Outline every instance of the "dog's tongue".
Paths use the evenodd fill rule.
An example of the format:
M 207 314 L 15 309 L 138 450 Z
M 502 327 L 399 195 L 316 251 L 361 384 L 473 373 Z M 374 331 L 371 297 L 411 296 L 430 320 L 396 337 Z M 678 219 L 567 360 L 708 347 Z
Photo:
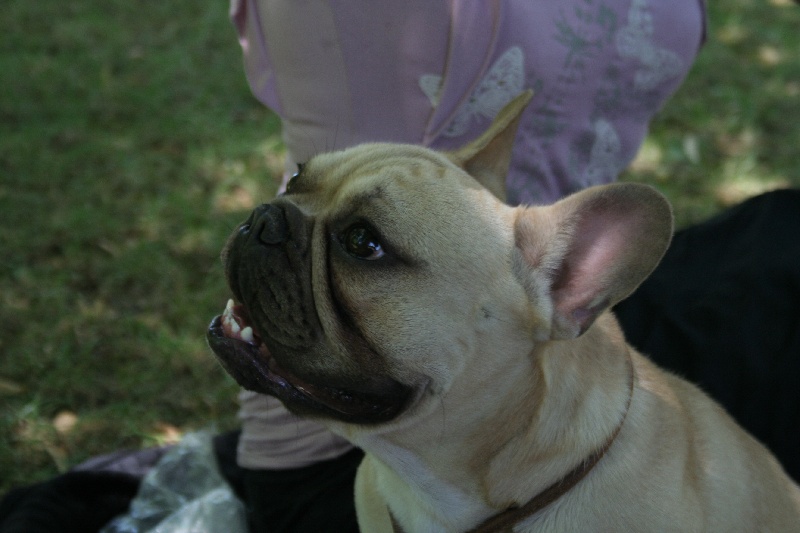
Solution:
M 262 343 L 258 339 L 249 323 L 247 312 L 244 306 L 235 304 L 233 300 L 229 299 L 222 315 L 222 329 L 225 337 L 242 341 L 257 346 Z

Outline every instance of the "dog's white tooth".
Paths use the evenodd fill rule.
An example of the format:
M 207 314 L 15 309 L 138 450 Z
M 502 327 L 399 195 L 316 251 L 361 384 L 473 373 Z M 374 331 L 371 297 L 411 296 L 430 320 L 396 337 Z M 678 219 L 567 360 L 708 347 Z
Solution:
M 232 333 L 236 335 L 240 334 L 241 328 L 238 322 L 234 320 L 232 320 L 230 325 Z
M 251 327 L 247 326 L 241 330 L 240 336 L 242 340 L 246 342 L 251 343 L 253 342 L 253 331 Z
M 225 311 L 228 312 L 232 310 L 234 306 L 234 303 L 233 299 L 228 299 L 226 306 Z

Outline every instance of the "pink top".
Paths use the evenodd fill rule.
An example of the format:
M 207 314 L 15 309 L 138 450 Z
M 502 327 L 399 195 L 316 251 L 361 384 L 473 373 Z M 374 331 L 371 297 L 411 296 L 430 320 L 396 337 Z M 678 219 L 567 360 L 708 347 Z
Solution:
M 510 203 L 548 203 L 583 187 L 613 181 L 634 157 L 645 135 L 650 119 L 683 80 L 704 38 L 703 0 L 400 0 L 232 0 L 231 15 L 239 32 L 249 83 L 256 97 L 281 117 L 288 154 L 287 173 L 316 153 L 370 141 L 408 142 L 439 148 L 457 148 L 481 133 L 501 107 L 524 88 L 534 88 L 535 97 L 523 116 L 508 182 Z

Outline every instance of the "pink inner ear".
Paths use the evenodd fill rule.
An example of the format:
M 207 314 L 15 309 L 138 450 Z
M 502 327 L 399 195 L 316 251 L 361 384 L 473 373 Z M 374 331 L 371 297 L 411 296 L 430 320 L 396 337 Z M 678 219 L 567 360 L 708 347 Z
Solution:
M 614 275 L 625 253 L 626 245 L 631 246 L 632 230 L 636 225 L 635 217 L 627 217 L 605 210 L 594 210 L 583 215 L 577 227 L 570 247 L 552 287 L 556 310 L 564 317 L 588 326 L 603 309 L 609 305 L 609 287 L 614 281 Z
M 633 184 L 614 184 L 581 191 L 547 208 L 521 211 L 515 229 L 516 245 L 530 271 L 524 272 L 526 288 L 531 295 L 540 297 L 544 282 L 553 306 L 553 338 L 572 338 L 589 327 L 598 315 L 627 296 L 652 272 L 668 246 L 672 230 L 670 206 L 661 195 L 648 186 Z

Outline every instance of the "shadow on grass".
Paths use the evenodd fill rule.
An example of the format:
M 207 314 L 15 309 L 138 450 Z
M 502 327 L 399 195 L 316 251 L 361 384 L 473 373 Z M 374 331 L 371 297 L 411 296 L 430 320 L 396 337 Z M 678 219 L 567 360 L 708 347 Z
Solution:
M 789 0 L 772 0 L 768 2 L 739 0 L 722 4 L 710 2 L 708 39 L 685 83 L 653 123 L 650 136 L 623 179 L 649 182 L 667 194 L 675 207 L 677 223 L 682 226 L 701 221 L 722 209 L 757 194 L 778 188 L 800 187 L 800 167 L 797 163 L 797 147 L 800 143 L 800 35 L 796 30 L 800 25 L 800 7 Z

